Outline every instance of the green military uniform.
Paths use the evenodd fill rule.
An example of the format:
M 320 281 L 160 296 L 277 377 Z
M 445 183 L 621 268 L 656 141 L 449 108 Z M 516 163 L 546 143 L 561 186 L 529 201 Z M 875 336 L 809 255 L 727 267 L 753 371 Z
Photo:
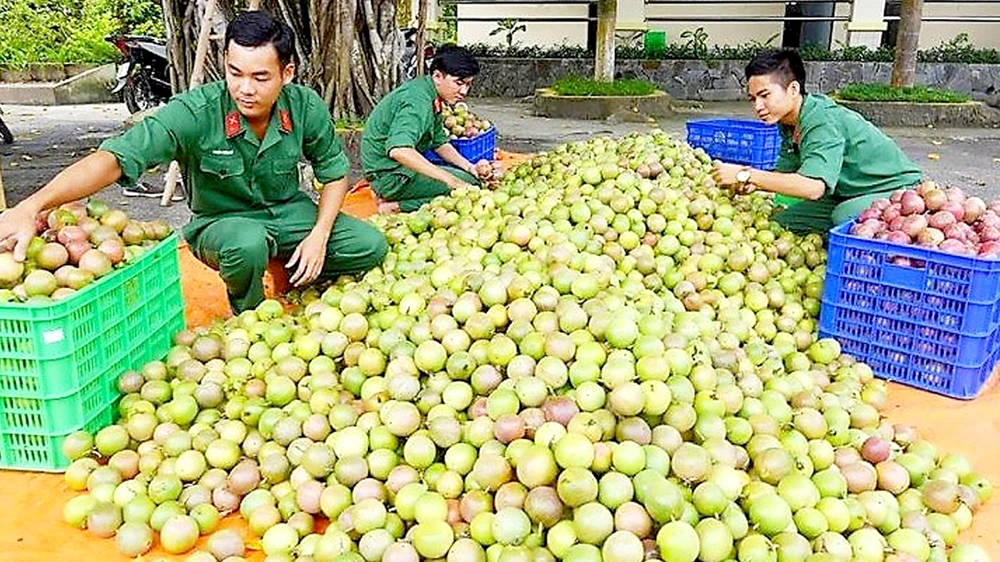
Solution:
M 99 149 L 115 154 L 122 170 L 121 183 L 131 185 L 151 166 L 176 160 L 181 164 L 192 218 L 182 231 L 197 257 L 219 271 L 227 286 L 231 305 L 236 312 L 255 307 L 264 298 L 262 278 L 270 258 L 287 259 L 314 227 L 319 209 L 299 187 L 298 164 L 303 155 L 312 163 L 317 180 L 325 184 L 345 177 L 350 164 L 336 135 L 325 103 L 312 89 L 294 84 L 282 87 L 263 140 L 258 139 L 236 107 L 223 82 L 215 82 L 176 96 L 164 107 L 121 136 L 105 141 Z M 342 213 L 338 215 L 329 239 L 322 277 L 361 273 L 379 264 L 387 252 L 387 241 L 375 227 Z
M 436 88 L 430 75 L 408 81 L 384 97 L 376 106 L 366 122 L 363 134 L 361 153 L 363 169 L 375 192 L 383 199 L 399 202 L 401 210 L 409 212 L 417 209 L 434 198 L 450 193 L 449 187 L 444 183 L 409 170 L 391 158 L 388 153 L 396 147 L 410 147 L 422 152 L 440 147 L 448 142 L 448 137 L 444 129 L 441 107 Z M 449 166 L 441 166 L 449 173 L 470 184 L 477 184 L 478 180 L 470 174 Z
M 778 214 L 775 220 L 793 231 L 825 232 L 835 225 L 854 218 L 874 200 L 886 197 L 888 193 L 918 184 L 922 178 L 920 170 L 887 135 L 855 112 L 837 104 L 825 96 L 811 93 L 804 98 L 799 117 L 799 143 L 793 139 L 794 127 L 782 126 L 782 149 L 774 170 L 781 172 L 795 172 L 806 177 L 822 180 L 827 188 L 823 197 L 813 201 L 803 201 L 792 205 Z

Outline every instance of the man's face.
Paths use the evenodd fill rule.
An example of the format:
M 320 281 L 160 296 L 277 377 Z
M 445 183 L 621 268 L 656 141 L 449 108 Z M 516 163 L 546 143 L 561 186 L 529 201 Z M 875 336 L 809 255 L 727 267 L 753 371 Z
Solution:
M 225 53 L 225 75 L 228 90 L 236 104 L 240 113 L 249 120 L 267 119 L 283 85 L 290 83 L 294 75 L 294 64 L 290 63 L 282 67 L 277 51 L 273 45 L 269 43 L 258 47 L 246 47 L 231 41 Z
M 439 70 L 435 70 L 432 75 L 433 80 L 439 96 L 442 100 L 452 105 L 464 100 L 468 93 L 473 81 L 473 77 L 461 78 L 447 74 Z
M 774 75 L 759 75 L 750 77 L 747 87 L 750 101 L 758 118 L 768 124 L 775 124 L 783 121 L 796 107 L 800 99 L 800 87 L 797 81 L 793 81 L 786 87 L 774 79 Z

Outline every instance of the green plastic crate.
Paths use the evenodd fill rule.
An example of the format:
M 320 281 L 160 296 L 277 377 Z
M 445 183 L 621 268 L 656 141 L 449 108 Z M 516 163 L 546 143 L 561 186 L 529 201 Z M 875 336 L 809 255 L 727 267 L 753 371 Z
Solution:
M 67 300 L 49 305 L 0 306 L 0 468 L 59 471 L 69 464 L 60 451 L 61 441 L 66 435 L 82 428 L 95 432 L 113 421 L 118 397 L 117 378 L 124 371 L 138 368 L 148 361 L 162 358 L 170 348 L 173 335 L 184 328 L 184 320 L 176 235 L 172 235 L 124 268 L 100 280 Z M 28 356 L 25 350 L 33 350 L 37 356 Z
M 0 433 L 0 468 L 12 468 L 22 470 L 56 472 L 63 471 L 70 464 L 61 451 L 62 443 L 66 436 L 79 429 L 94 433 L 111 424 L 116 413 L 116 408 L 112 404 L 95 412 L 86 422 L 73 430 L 55 434 L 39 433 Z
M 0 397 L 54 399 L 77 393 L 118 360 L 183 308 L 179 285 L 180 276 L 177 252 L 177 235 L 173 234 L 131 263 L 94 283 L 67 299 L 55 303 L 38 305 L 0 304 Z

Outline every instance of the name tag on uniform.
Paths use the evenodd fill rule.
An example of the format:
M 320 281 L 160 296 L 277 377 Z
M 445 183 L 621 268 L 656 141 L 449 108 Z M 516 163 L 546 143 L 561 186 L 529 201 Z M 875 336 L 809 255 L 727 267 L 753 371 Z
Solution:
M 216 149 L 212 150 L 212 155 L 221 155 L 225 156 L 232 155 L 234 154 L 234 150 L 230 149 Z

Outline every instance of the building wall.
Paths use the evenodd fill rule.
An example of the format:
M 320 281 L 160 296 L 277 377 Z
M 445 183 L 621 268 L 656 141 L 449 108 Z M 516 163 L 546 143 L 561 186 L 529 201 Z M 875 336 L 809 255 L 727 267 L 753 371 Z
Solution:
M 555 17 L 580 18 L 580 23 L 525 23 L 527 30 L 516 35 L 516 41 L 524 46 L 586 45 L 587 29 L 586 21 L 587 9 L 585 5 L 559 5 L 553 4 L 458 5 L 458 36 L 461 43 L 505 44 L 502 35 L 489 36 L 497 26 L 496 22 L 462 22 L 461 17 L 494 17 L 498 18 Z M 765 42 L 777 33 L 774 45 L 781 45 L 781 22 L 698 22 L 698 16 L 716 16 L 722 10 L 734 16 L 784 15 L 784 6 L 780 4 L 753 5 L 749 2 L 744 4 L 735 3 L 721 6 L 669 5 L 645 5 L 646 18 L 669 16 L 692 17 L 691 21 L 669 22 L 646 21 L 648 29 L 666 31 L 668 43 L 684 43 L 680 36 L 685 31 L 702 27 L 708 34 L 708 45 L 736 45 L 756 41 Z M 950 40 L 960 33 L 966 32 L 974 46 L 1000 48 L 1000 23 L 937 22 L 924 22 L 921 32 L 920 49 L 926 49 Z M 925 3 L 924 16 L 987 16 L 1000 17 L 1000 1 L 988 3 Z M 835 48 L 848 42 L 847 22 L 834 22 L 831 47 Z M 634 9 L 624 8 L 623 3 L 630 0 L 619 0 L 619 23 L 628 29 L 635 25 Z M 835 13 L 839 16 L 850 16 L 851 5 L 837 3 Z
M 565 6 L 530 4 L 505 4 L 496 6 L 484 5 L 458 5 L 458 39 L 461 44 L 483 43 L 493 45 L 505 45 L 505 34 L 490 36 L 491 31 L 497 28 L 497 22 L 463 22 L 462 17 L 516 18 L 577 18 L 580 22 L 546 23 L 535 23 L 525 22 L 526 31 L 516 34 L 515 41 L 523 46 L 550 46 L 564 44 L 576 46 L 585 46 L 587 41 L 587 26 L 586 19 L 588 12 L 587 6 L 582 4 Z
M 668 22 L 648 21 L 649 29 L 666 30 L 668 43 L 675 44 L 686 42 L 680 36 L 685 31 L 702 27 L 708 35 L 707 45 L 737 45 L 753 41 L 766 41 L 777 34 L 773 44 L 781 46 L 782 22 L 748 22 L 744 21 L 722 22 L 697 22 L 699 16 L 718 16 L 722 13 L 736 17 L 741 16 L 784 16 L 784 6 L 779 4 L 766 4 L 755 6 L 747 4 L 733 4 L 720 6 L 669 5 L 646 5 L 646 18 L 667 17 L 691 17 L 692 21 Z
M 921 27 L 920 44 L 921 49 L 931 48 L 939 45 L 943 42 L 949 41 L 961 33 L 967 33 L 972 44 L 982 48 L 1000 48 L 1000 23 L 978 23 L 924 22 Z M 1000 17 L 1000 2 L 988 3 L 962 3 L 946 4 L 924 3 L 924 16 L 985 16 Z

